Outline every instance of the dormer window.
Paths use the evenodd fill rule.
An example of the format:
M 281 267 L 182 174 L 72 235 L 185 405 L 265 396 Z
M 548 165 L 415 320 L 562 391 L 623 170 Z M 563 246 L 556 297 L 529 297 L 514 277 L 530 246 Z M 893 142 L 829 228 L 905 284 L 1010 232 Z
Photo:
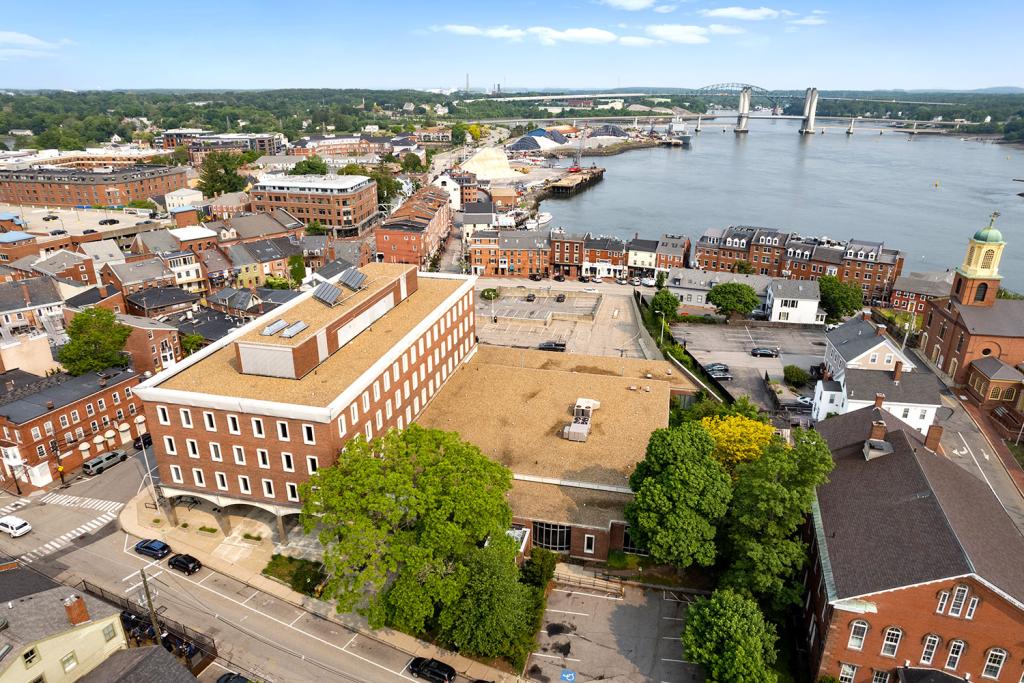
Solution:
M 846 256 L 852 258 L 854 253 L 852 249 L 851 249 L 846 252 Z
M 857 257 L 858 259 L 862 259 L 864 258 L 864 254 L 863 250 L 862 250 L 857 253 Z
M 868 252 L 868 260 L 872 260 L 872 262 L 875 258 L 875 254 L 874 252 L 870 252 L 869 254 Z

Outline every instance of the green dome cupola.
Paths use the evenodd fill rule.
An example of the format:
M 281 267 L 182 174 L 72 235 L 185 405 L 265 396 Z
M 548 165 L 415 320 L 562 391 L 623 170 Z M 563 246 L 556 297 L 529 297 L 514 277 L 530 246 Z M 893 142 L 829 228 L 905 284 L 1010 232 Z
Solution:
M 973 236 L 973 240 L 977 242 L 994 244 L 1004 242 L 1001 231 L 994 227 L 995 219 L 999 216 L 999 212 L 994 212 L 991 217 L 990 224 L 983 228 L 978 230 Z

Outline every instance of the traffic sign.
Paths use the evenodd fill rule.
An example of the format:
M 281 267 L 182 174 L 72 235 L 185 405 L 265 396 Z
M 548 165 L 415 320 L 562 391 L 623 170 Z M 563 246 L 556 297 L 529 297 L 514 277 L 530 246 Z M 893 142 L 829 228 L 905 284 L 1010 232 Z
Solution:
M 560 680 L 565 681 L 569 683 L 574 683 L 576 680 L 576 672 L 568 669 L 562 669 Z

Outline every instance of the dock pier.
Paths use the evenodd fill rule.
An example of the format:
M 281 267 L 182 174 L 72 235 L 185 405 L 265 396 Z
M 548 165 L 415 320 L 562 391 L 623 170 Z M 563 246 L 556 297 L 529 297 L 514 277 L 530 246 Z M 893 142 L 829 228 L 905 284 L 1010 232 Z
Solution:
M 571 173 L 550 184 L 548 187 L 553 197 L 569 197 L 601 180 L 605 172 L 605 168 L 595 167 L 581 169 L 577 172 Z

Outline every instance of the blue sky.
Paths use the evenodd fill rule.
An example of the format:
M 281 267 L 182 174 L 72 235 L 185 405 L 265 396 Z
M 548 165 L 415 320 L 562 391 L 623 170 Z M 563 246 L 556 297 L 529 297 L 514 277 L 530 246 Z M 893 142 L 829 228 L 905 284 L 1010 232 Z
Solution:
M 451 87 L 463 84 L 468 71 L 472 87 L 488 87 L 500 82 L 504 88 L 653 86 L 684 87 L 738 81 L 774 89 L 969 88 L 1024 84 L 1020 48 L 1024 1 L 988 0 L 972 3 L 931 0 L 796 1 L 738 4 L 692 0 L 447 1 L 335 2 L 313 0 L 291 3 L 231 0 L 182 0 L 170 3 L 5 0 L 0 21 L 0 88 L 108 88 Z

